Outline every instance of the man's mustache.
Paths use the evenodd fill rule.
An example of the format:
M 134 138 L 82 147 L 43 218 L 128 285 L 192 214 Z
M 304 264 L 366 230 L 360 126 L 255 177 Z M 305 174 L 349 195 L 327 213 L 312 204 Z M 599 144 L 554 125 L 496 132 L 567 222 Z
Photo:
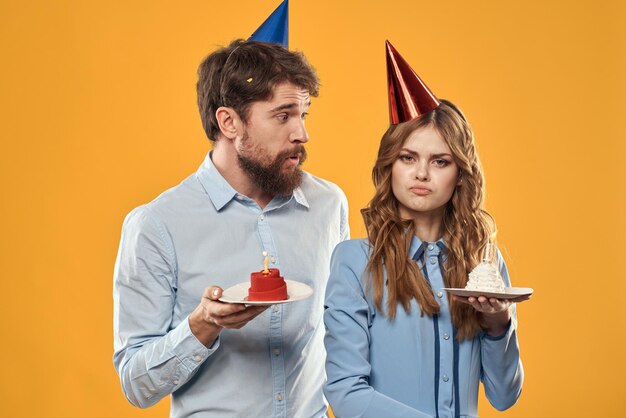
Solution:
M 282 161 L 293 156 L 300 155 L 300 160 L 299 164 L 302 164 L 306 160 L 307 156 L 307 152 L 305 148 L 302 144 L 296 144 L 292 149 L 283 151 L 277 155 L 276 161 Z

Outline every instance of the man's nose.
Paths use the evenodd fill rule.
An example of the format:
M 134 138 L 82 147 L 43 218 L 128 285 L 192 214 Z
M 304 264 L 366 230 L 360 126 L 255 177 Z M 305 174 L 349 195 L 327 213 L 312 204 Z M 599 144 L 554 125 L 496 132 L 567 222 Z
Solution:
M 298 122 L 297 120 L 294 130 L 290 136 L 290 142 L 294 142 L 305 143 L 307 142 L 309 138 L 308 133 L 306 129 L 304 124 L 304 120 L 299 120 Z

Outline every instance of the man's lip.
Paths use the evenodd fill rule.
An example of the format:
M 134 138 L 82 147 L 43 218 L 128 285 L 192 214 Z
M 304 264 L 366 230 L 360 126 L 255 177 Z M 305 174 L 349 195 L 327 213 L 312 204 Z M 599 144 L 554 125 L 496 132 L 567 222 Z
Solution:
M 418 186 L 417 186 L 409 188 L 411 189 L 409 190 L 418 195 L 427 195 L 433 192 L 432 191 L 432 190 L 426 187 Z
M 300 153 L 292 155 L 286 157 L 284 161 L 290 164 L 299 164 L 299 163 L 301 160 L 302 154 Z

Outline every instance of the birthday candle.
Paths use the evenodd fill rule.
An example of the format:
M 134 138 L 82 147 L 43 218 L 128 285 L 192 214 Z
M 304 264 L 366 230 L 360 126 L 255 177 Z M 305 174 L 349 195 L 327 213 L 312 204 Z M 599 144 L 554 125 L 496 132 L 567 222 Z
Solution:
M 263 251 L 264 261 L 264 268 L 263 273 L 265 274 L 269 274 L 268 263 L 268 255 L 267 251 Z
M 491 247 L 491 243 L 489 240 L 486 246 L 485 253 L 484 257 L 483 262 L 489 262 L 491 259 L 490 255 Z

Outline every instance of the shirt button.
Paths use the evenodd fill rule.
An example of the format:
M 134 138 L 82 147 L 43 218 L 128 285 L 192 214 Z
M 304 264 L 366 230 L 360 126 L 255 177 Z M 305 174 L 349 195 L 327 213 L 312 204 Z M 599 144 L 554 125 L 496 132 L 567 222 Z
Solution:
M 273 312 L 279 312 L 280 308 L 278 305 L 273 305 Z
M 179 380 L 175 379 L 174 381 L 173 379 L 173 384 L 176 385 L 180 384 L 179 383 Z
M 200 362 L 202 359 L 203 358 L 199 355 L 195 355 L 194 358 L 194 359 L 196 362 Z
M 441 298 L 443 297 L 443 293 L 440 291 L 438 292 L 437 293 L 437 297 Z
M 274 351 L 273 352 L 275 356 L 281 355 L 280 354 L 280 349 L 276 348 L 272 350 Z
M 430 257 L 430 264 L 436 264 L 437 262 L 437 261 L 435 257 Z
M 448 382 L 449 381 L 449 377 L 447 375 L 443 375 L 442 378 L 442 379 L 444 382 Z
M 283 399 L 283 395 L 280 393 L 277 394 L 277 399 L 278 401 L 282 401 Z
M 276 259 L 273 255 L 271 258 L 271 262 L 274 263 L 276 262 Z
M 262 222 L 265 218 L 264 214 L 261 214 L 259 217 L 259 218 Z
M 435 247 L 431 244 L 429 244 L 427 248 L 428 250 L 432 251 L 434 248 Z
M 448 333 L 444 333 L 443 336 L 444 339 L 447 340 L 451 337 L 450 336 Z

